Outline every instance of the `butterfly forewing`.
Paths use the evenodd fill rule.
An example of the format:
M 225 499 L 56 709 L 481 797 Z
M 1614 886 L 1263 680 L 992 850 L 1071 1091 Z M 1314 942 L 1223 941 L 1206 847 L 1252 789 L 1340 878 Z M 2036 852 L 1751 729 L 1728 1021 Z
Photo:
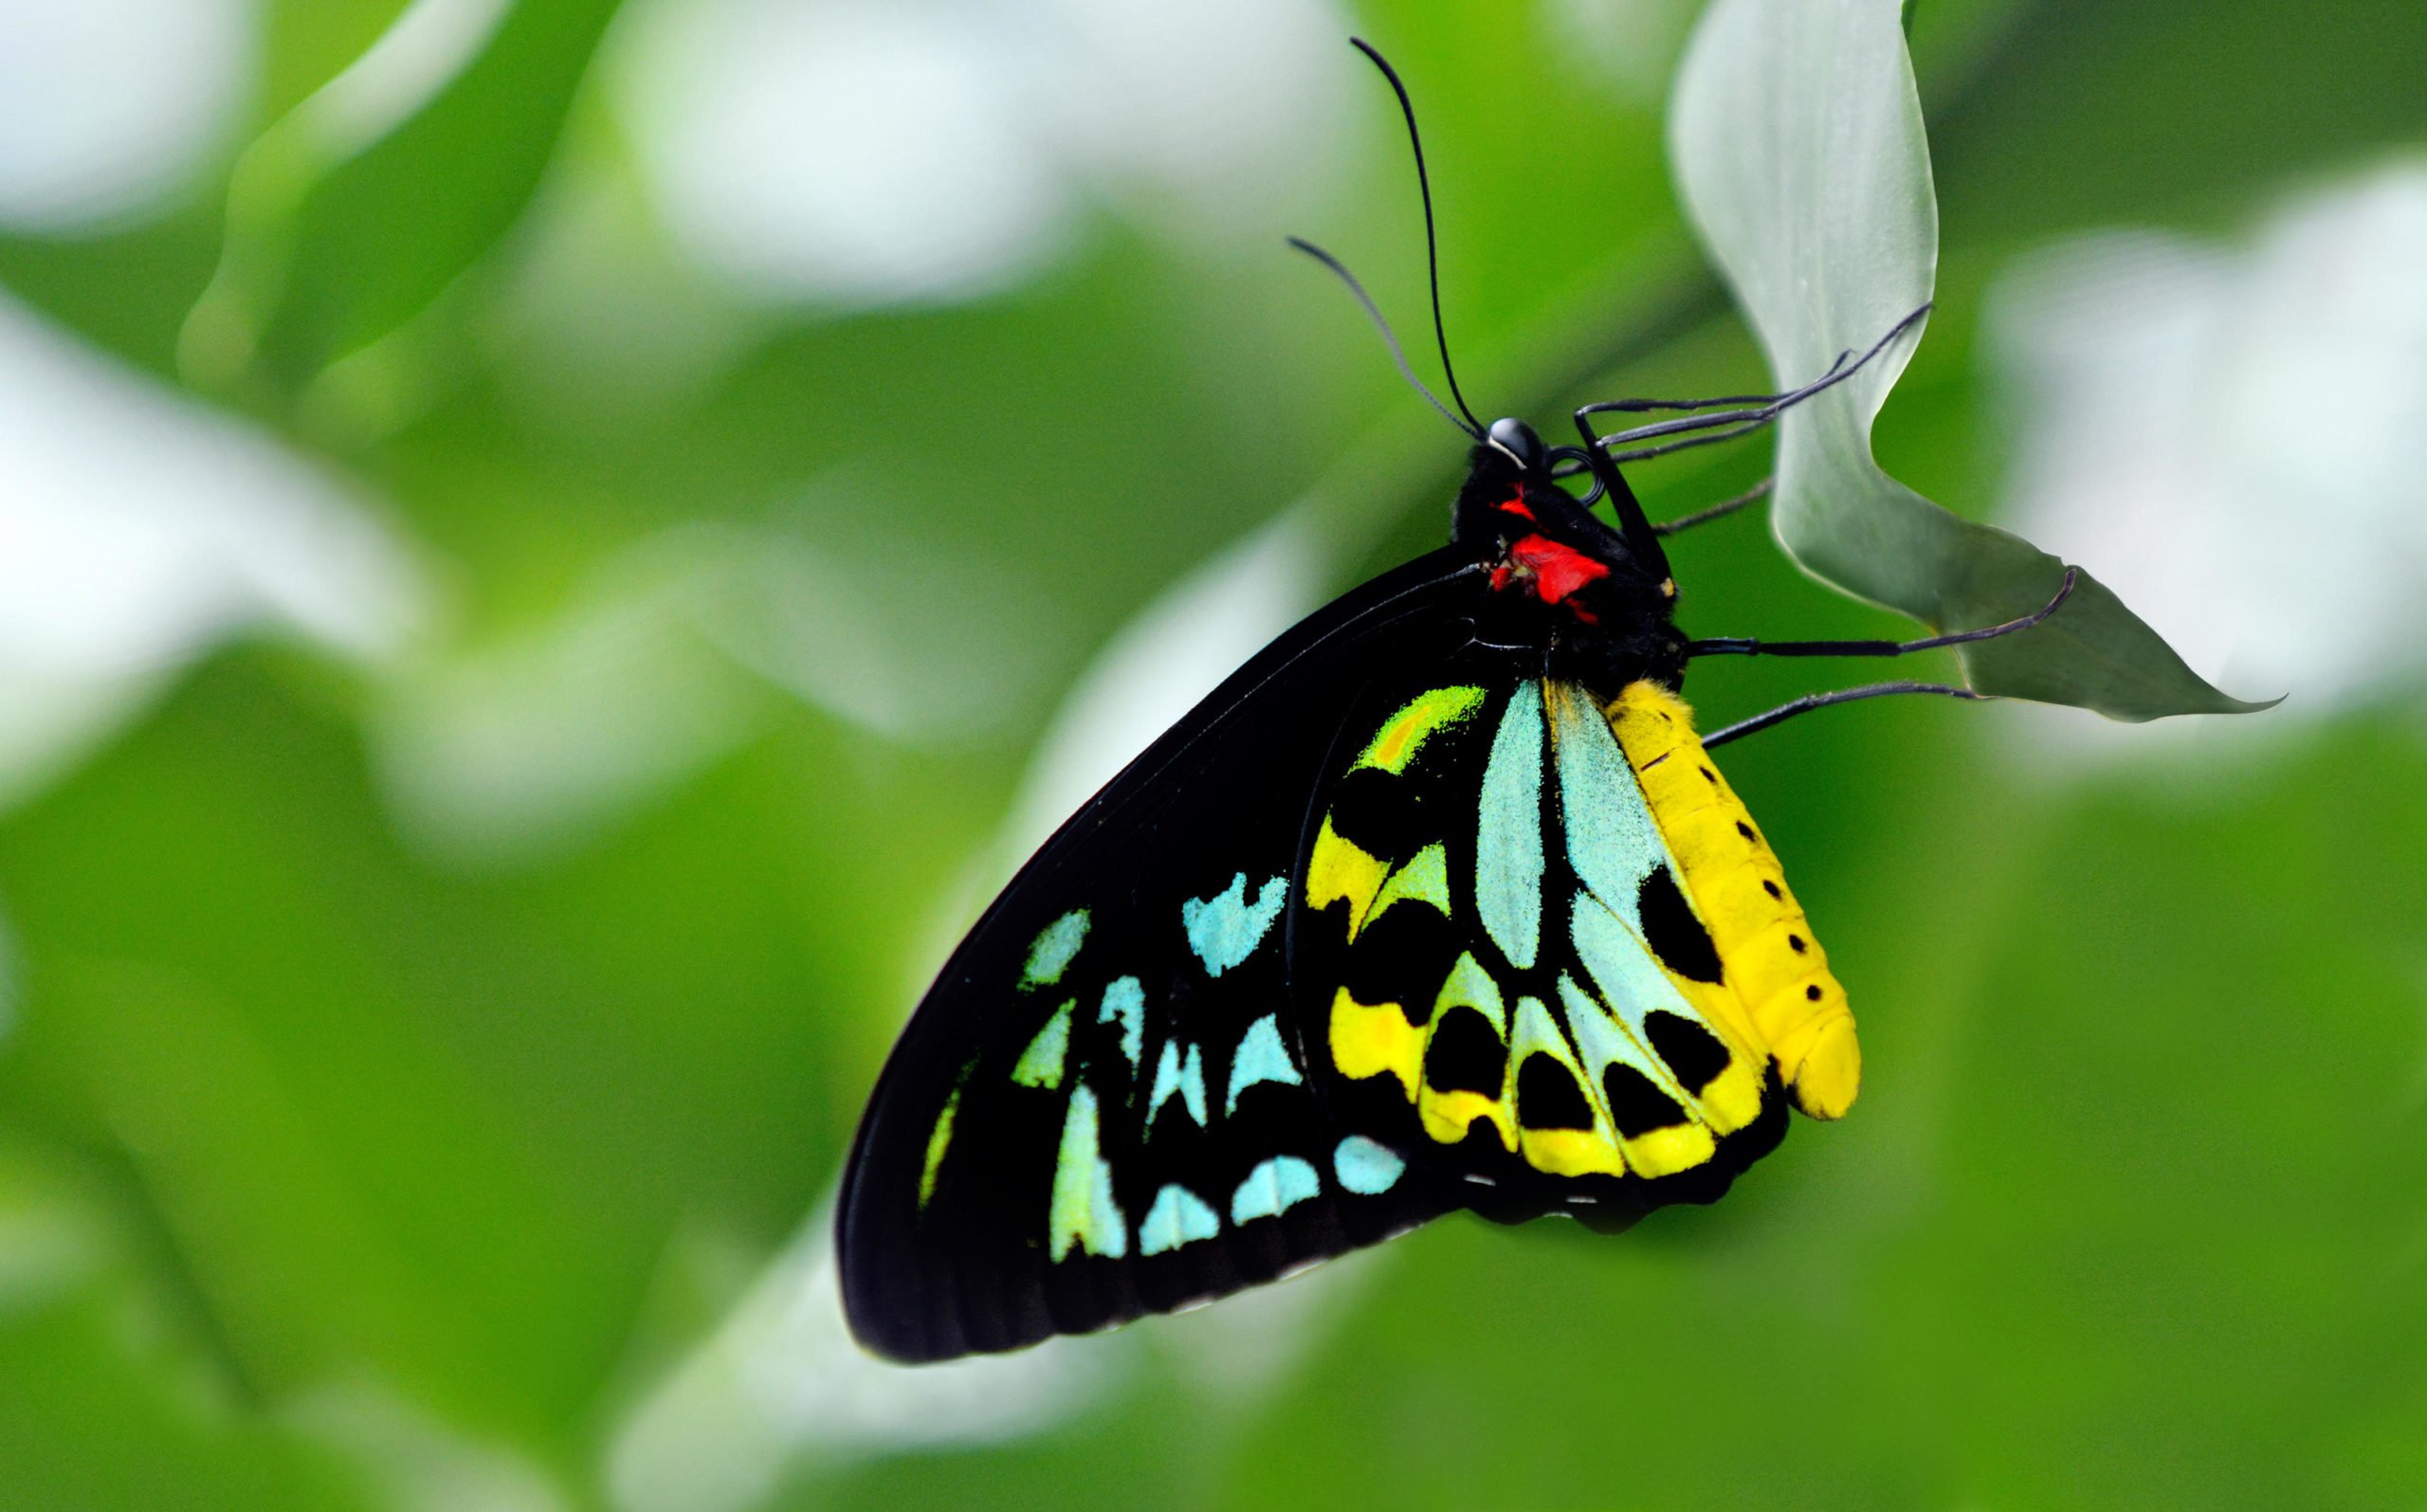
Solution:
M 864 1121 L 843 1197 L 840 1238 L 846 1304 L 856 1334 L 873 1348 L 904 1360 L 1005 1349 L 1218 1295 L 1414 1225 L 1448 1207 L 1390 1143 L 1337 1128 L 1309 1080 L 1315 1067 L 1292 1002 L 1289 947 L 1310 807 L 1359 691 L 1459 626 L 1440 613 L 1455 567 L 1428 559 L 1367 585 L 1268 649 L 1097 796 L 1020 873 L 952 958 L 903 1036 Z

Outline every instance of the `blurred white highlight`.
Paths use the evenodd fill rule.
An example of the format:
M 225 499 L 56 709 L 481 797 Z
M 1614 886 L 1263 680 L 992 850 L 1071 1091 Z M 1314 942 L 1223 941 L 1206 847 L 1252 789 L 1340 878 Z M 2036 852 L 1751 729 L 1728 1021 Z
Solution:
M 579 843 L 759 734 L 781 699 L 814 707 L 889 741 L 941 742 L 981 735 L 1007 718 L 1034 686 L 1038 617 L 1017 589 L 936 550 L 920 555 L 915 582 L 846 561 L 776 527 L 701 524 L 664 531 L 607 558 L 559 610 L 530 626 L 427 659 L 388 680 L 373 734 L 384 788 L 409 836 L 460 864 L 523 864 Z M 830 479 L 817 490 L 851 487 Z
M 1148 221 L 1176 216 L 1193 235 L 1240 227 L 1243 196 L 1265 215 L 1315 186 L 1345 114 L 1330 92 L 1342 21 L 1326 0 L 1236 0 L 1220 7 L 1144 7 L 1119 0 L 1032 0 L 984 8 L 894 0 L 652 0 L 619 33 L 611 73 L 645 173 L 673 239 L 701 265 L 755 299 L 855 306 L 964 301 L 1023 282 L 1069 248 L 1089 200 L 1117 199 Z
M 127 719 L 166 676 L 218 640 L 260 625 L 294 634 L 354 659 L 392 654 L 422 622 L 423 584 L 400 545 L 343 487 L 246 423 L 193 402 L 102 355 L 0 295 L 0 453 L 9 470 L 0 489 L 0 805 L 12 800 Z
M 367 51 L 298 108 L 297 118 L 302 130 L 318 137 L 331 159 L 356 152 L 392 132 L 431 99 L 477 57 L 511 8 L 512 0 L 413 0 Z
M 1545 0 L 1545 19 L 1561 43 L 1558 55 L 1585 63 L 1626 101 L 1646 108 L 1656 108 L 1667 97 L 1672 75 L 1700 6 L 1696 0 Z
M 757 728 L 763 710 L 752 688 L 699 635 L 693 616 L 717 566 L 679 541 L 657 542 L 610 562 L 560 611 L 524 628 L 425 659 L 384 684 L 372 724 L 373 749 L 384 794 L 406 837 L 458 865 L 528 864 L 575 846 L 733 748 Z
M 366 1469 L 377 1503 L 395 1512 L 565 1512 L 571 1503 L 538 1463 L 497 1443 L 480 1441 L 443 1423 L 388 1387 L 364 1384 L 317 1387 L 283 1409 L 281 1416 L 307 1436 L 330 1445 Z
M 758 1504 L 796 1466 L 941 1445 L 988 1443 L 1037 1430 L 1083 1408 L 1133 1359 L 1134 1340 L 1055 1340 L 1031 1351 L 910 1369 L 885 1364 L 858 1349 L 843 1322 L 830 1209 L 811 1220 L 713 1335 L 640 1405 L 611 1445 L 606 1475 L 611 1503 L 622 1512 L 733 1512 Z
M 895 1453 L 992 1444 L 1041 1432 L 1092 1409 L 1157 1360 L 1214 1407 L 1249 1407 L 1324 1337 L 1323 1319 L 1341 1314 L 1343 1292 L 1367 1272 L 1369 1256 L 1353 1256 L 1178 1316 L 1146 1319 L 1108 1334 L 1050 1339 L 1030 1350 L 915 1367 L 887 1364 L 864 1352 L 850 1338 L 842 1311 L 830 1204 L 781 1251 L 717 1329 L 648 1393 L 611 1438 L 604 1472 L 611 1503 L 621 1512 L 739 1512 L 759 1505 L 792 1478 Z
M 162 208 L 223 150 L 246 102 L 255 73 L 256 0 L 0 0 L 0 227 L 37 233 L 69 233 Z
M 2013 389 L 2019 429 L 2004 518 L 2069 559 L 2087 560 L 2195 665 L 2218 669 L 2220 683 L 2247 697 L 2291 696 L 2277 711 L 2242 720 L 2168 721 L 2122 729 L 2094 720 L 2036 718 L 2030 722 L 2074 750 L 2148 749 L 2235 725 L 2255 739 L 2369 701 L 2418 690 L 2427 671 L 2427 163 L 2400 163 L 2290 203 L 2243 249 L 2149 233 L 2104 233 L 2063 244 L 2016 264 L 1991 291 L 1986 342 L 1996 375 Z
M 1061 191 L 1036 144 L 1008 128 L 977 38 L 900 7 L 860 3 L 812 7 L 787 0 L 695 0 L 680 8 L 660 5 L 636 46 L 635 140 L 673 236 L 699 264 L 762 296 L 817 295 L 851 304 L 972 295 L 1022 281 L 1058 250 L 1063 239 Z

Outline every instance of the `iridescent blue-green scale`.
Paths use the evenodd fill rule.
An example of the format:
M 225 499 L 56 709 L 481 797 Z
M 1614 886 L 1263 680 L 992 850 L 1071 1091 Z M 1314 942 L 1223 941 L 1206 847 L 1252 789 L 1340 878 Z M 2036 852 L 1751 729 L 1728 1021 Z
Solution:
M 1529 680 L 1511 695 L 1493 740 L 1477 804 L 1475 902 L 1485 930 L 1512 966 L 1531 968 L 1539 953 L 1542 916 L 1543 842 L 1541 819 L 1542 763 L 1542 706 L 1538 685 Z

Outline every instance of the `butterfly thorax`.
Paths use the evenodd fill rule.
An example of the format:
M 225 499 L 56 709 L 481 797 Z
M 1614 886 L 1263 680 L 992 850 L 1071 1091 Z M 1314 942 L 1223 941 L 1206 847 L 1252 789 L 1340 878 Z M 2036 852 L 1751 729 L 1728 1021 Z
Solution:
M 1646 677 L 1674 691 L 1682 684 L 1687 639 L 1673 623 L 1676 590 L 1664 555 L 1646 527 L 1639 541 L 1602 520 L 1553 479 L 1547 467 L 1523 467 L 1488 446 L 1479 446 L 1454 509 L 1453 542 L 1473 551 L 1490 589 L 1492 638 L 1549 647 L 1550 674 L 1578 682 L 1608 700 L 1630 683 Z M 1630 495 L 1620 505 L 1622 519 L 1634 502 Z

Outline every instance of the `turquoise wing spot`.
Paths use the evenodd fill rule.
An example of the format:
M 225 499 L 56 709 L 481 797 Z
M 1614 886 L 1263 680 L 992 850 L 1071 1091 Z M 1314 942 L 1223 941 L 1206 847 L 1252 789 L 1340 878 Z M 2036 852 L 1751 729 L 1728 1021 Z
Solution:
M 1295 1085 L 1304 1084 L 1301 1073 L 1289 1058 L 1279 1032 L 1276 1015 L 1268 1014 L 1256 1021 L 1244 1035 L 1233 1058 L 1225 1106 L 1226 1115 L 1235 1113 L 1239 1097 L 1249 1086 L 1265 1082 Z
M 1476 904 L 1487 933 L 1512 965 L 1530 970 L 1538 956 L 1542 919 L 1544 860 L 1541 808 L 1542 712 L 1540 684 L 1529 680 L 1516 689 L 1496 731 L 1481 786 L 1477 839 Z
M 1252 904 L 1246 899 L 1247 874 L 1237 873 L 1227 889 L 1212 899 L 1182 901 L 1182 922 L 1190 944 L 1210 975 L 1216 977 L 1245 961 L 1266 938 L 1279 915 L 1286 895 L 1286 878 L 1275 876 L 1262 884 Z
M 1073 999 L 1065 1001 L 1031 1041 L 1011 1071 L 1012 1080 L 1022 1084 L 1047 1089 L 1059 1088 L 1063 1078 L 1069 1041 L 1071 1015 L 1076 1003 Z
M 1097 1102 L 1090 1088 L 1082 1084 L 1073 1089 L 1061 1137 L 1049 1208 L 1049 1250 L 1054 1263 L 1064 1260 L 1075 1245 L 1095 1255 L 1119 1259 L 1128 1252 L 1126 1221 L 1115 1202 L 1110 1163 L 1102 1156 Z
M 1600 995 L 1610 1003 L 1633 1034 L 1645 1038 L 1644 1017 L 1654 1009 L 1669 1011 L 1706 1029 L 1710 1026 L 1666 974 L 1640 935 L 1626 920 L 1591 895 L 1579 893 L 1571 919 L 1571 935 L 1578 953 Z
M 1589 895 L 1578 895 L 1571 933 L 1578 952 L 1605 1008 L 1579 1013 L 1574 1000 L 1568 1001 L 1570 1026 L 1578 1031 L 1578 1045 L 1593 1061 L 1597 1080 L 1610 1060 L 1622 1060 L 1641 1070 L 1690 1110 L 1697 1104 L 1665 1062 L 1650 1050 L 1644 1017 L 1654 1009 L 1668 1011 L 1707 1029 L 1707 1023 L 1662 971 L 1646 944 L 1622 920 Z M 1568 978 L 1562 977 L 1562 995 L 1566 993 Z
M 1318 1195 L 1320 1179 L 1312 1164 L 1294 1157 L 1281 1156 L 1266 1160 L 1253 1168 L 1236 1189 L 1230 1207 L 1232 1224 L 1243 1224 L 1259 1217 L 1277 1216 L 1290 1207 Z
M 1141 983 L 1136 976 L 1122 976 L 1105 988 L 1098 1011 L 1098 1023 L 1119 1023 L 1121 1027 L 1121 1047 L 1134 1076 L 1141 1066 L 1144 998 Z
M 1580 691 L 1562 683 L 1554 694 L 1553 735 L 1569 859 L 1578 876 L 1603 904 L 1641 935 L 1639 890 L 1644 880 L 1670 856 L 1645 801 L 1640 785 L 1602 715 Z
M 1194 1043 L 1187 1046 L 1184 1056 L 1177 1041 L 1166 1041 L 1162 1047 L 1145 1118 L 1150 1126 L 1163 1103 L 1177 1095 L 1190 1117 L 1202 1128 L 1208 1121 L 1201 1047 Z
M 1141 1256 L 1152 1256 L 1218 1235 L 1220 1220 L 1214 1209 L 1187 1189 L 1177 1185 L 1163 1185 L 1138 1226 L 1139 1251 Z
M 1062 916 L 1041 931 L 1032 943 L 1019 985 L 1024 990 L 1058 983 L 1082 947 L 1089 926 L 1089 915 L 1086 909 L 1075 909 Z
M 1603 1080 L 1610 1066 L 1622 1063 L 1640 1072 L 1665 1091 L 1681 1091 L 1663 1063 L 1624 1030 L 1606 1009 L 1564 973 L 1557 983 L 1569 1029 L 1574 1032 L 1580 1058 L 1589 1074 L 1584 1078 L 1587 1098 L 1599 1119 L 1607 1120 L 1615 1129 L 1615 1113 L 1608 1104 Z
M 1334 1151 L 1334 1173 L 1341 1188 L 1360 1195 L 1377 1195 L 1393 1188 L 1405 1171 L 1405 1161 L 1395 1151 L 1362 1135 L 1351 1135 L 1341 1139 Z

